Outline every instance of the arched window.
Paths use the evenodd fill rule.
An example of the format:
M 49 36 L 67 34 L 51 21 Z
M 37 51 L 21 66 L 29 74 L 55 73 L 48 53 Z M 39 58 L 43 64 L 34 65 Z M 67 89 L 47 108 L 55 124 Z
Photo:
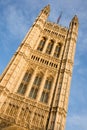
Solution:
M 46 103 L 48 102 L 48 97 L 49 93 L 48 93 L 44 91 L 43 90 L 40 101 Z
M 30 92 L 29 97 L 34 98 L 35 99 L 37 95 L 38 89 L 34 87 L 33 86 Z
M 44 88 L 50 90 L 52 82 L 52 80 L 48 79 L 47 79 L 45 83 L 45 84 Z
M 61 45 L 60 44 L 56 46 L 54 54 L 54 57 L 59 57 L 61 48 Z
M 41 96 L 40 101 L 45 103 L 49 102 L 48 101 L 50 90 L 52 85 L 53 79 L 51 76 L 49 79 L 48 77 L 46 81 L 45 82 L 44 89 Z
M 21 83 L 19 87 L 17 92 L 20 94 L 23 94 L 24 95 L 26 91 L 27 87 L 27 84 Z
M 37 50 L 42 51 L 44 47 L 46 40 L 46 38 L 43 38 L 40 42 L 38 47 Z
M 35 78 L 34 83 L 33 81 L 33 85 L 30 92 L 29 97 L 34 98 L 35 99 L 37 95 L 38 90 L 42 80 L 43 75 L 42 74 L 38 74 Z
M 17 91 L 17 93 L 24 95 L 27 89 L 27 86 L 31 78 L 33 72 L 32 68 L 31 70 L 26 72 L 20 85 Z
M 31 72 L 26 72 L 24 77 L 23 80 L 23 81 L 28 82 L 29 82 L 32 74 Z
M 47 47 L 46 52 L 48 54 L 50 54 L 52 50 L 54 42 L 51 40 Z
M 42 76 L 41 75 L 37 75 L 35 79 L 33 84 L 37 86 L 41 86 L 40 85 L 42 79 Z

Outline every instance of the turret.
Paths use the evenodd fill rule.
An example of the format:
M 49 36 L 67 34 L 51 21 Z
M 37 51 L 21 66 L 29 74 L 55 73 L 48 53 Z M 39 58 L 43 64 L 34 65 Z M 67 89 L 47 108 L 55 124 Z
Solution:
M 1 83 L 4 84 L 5 87 L 9 88 L 10 84 L 9 86 L 8 80 L 7 82 L 6 79 L 10 80 L 10 77 L 13 78 L 14 72 L 17 72 L 15 71 L 18 66 L 19 63 L 20 65 L 20 59 L 22 58 L 20 58 L 21 56 L 24 61 L 26 59 L 22 56 L 24 55 L 25 57 L 29 57 L 31 50 L 32 49 L 33 49 L 36 43 L 39 36 L 40 36 L 42 29 L 43 31 L 44 25 L 47 19 L 50 12 L 50 5 L 47 5 L 47 6 L 43 8 L 38 16 L 35 21 L 33 25 L 29 31 L 28 32 L 21 44 L 11 60 L 5 71 L 3 73 L 1 77 L 0 78 Z M 22 62 L 24 63 L 21 65 L 26 66 L 26 62 Z M 12 70 L 12 69 L 14 65 L 14 63 L 16 67 L 14 67 L 16 68 Z M 12 80 L 11 82 L 13 82 Z M 10 89 L 11 91 L 11 88 Z
M 47 5 L 47 6 L 43 8 L 38 16 L 33 24 L 33 25 L 24 39 L 23 42 L 29 43 L 29 45 L 33 48 L 38 38 L 38 37 L 43 29 L 44 27 L 44 25 L 49 15 L 50 11 L 50 5 Z
M 43 19 L 43 17 L 45 21 L 49 15 L 50 11 L 50 5 L 48 5 L 44 7 L 41 11 L 38 17 L 37 16 L 38 19 L 41 18 Z
M 79 23 L 77 15 L 75 15 L 72 19 L 70 23 L 69 27 L 71 31 L 78 32 L 78 29 Z
M 78 26 L 79 24 L 77 16 L 75 15 L 72 19 L 70 23 L 69 28 L 67 32 L 67 35 L 64 48 L 64 52 L 62 56 L 63 56 L 62 58 L 62 62 L 60 68 L 60 72 L 61 72 L 58 79 L 59 81 L 57 82 L 59 82 L 57 87 L 59 87 L 57 94 L 60 96 L 59 98 L 57 109 L 57 113 L 54 115 L 55 119 L 54 130 L 62 130 L 66 129 L 63 127 L 65 127 L 64 125 L 66 121 L 67 111 L 68 106 L 68 102 L 70 90 L 70 86 L 72 74 L 74 59 L 76 44 L 78 32 Z

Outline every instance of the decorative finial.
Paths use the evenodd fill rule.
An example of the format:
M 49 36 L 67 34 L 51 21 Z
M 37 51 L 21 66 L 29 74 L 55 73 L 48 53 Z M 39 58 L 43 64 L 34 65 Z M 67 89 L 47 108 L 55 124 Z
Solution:
M 49 13 L 50 11 L 50 5 L 49 4 L 43 8 L 42 11 Z

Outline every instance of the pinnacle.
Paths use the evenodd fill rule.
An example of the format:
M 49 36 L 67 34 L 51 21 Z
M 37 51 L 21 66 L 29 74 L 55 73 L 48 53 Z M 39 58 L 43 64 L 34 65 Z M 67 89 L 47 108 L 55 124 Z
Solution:
M 45 10 L 49 12 L 50 12 L 50 4 L 49 4 L 42 9 Z
M 78 19 L 77 15 L 75 15 L 72 20 L 74 20 L 78 21 Z

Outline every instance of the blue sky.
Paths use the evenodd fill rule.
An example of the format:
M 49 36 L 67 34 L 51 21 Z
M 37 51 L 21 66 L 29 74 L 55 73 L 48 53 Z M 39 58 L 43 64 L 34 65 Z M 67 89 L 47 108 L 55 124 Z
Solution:
M 71 85 L 71 89 L 69 101 L 68 115 L 67 117 L 66 130 L 87 130 L 87 84 L 86 86 L 87 80 L 87 55 L 86 57 L 87 51 L 87 0 L 61 0 L 0 0 L 0 74 L 2 73 L 8 63 L 23 39 L 29 29 L 32 25 L 35 19 L 39 13 L 42 8 L 48 4 L 52 5 L 51 6 L 51 10 L 49 18 L 50 21 L 55 22 L 56 22 L 59 15 L 61 11 L 63 12 L 62 19 L 61 17 L 60 23 L 61 25 L 66 26 L 68 27 L 69 23 L 74 15 L 77 14 L 77 15 L 79 19 L 79 32 L 76 50 L 75 60 L 73 72 L 73 76 Z

